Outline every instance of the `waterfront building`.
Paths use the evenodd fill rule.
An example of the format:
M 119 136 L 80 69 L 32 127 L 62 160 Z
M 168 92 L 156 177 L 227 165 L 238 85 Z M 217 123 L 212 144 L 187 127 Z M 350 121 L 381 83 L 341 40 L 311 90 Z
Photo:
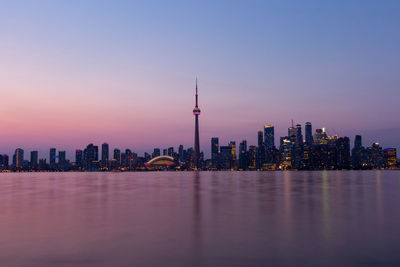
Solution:
M 31 151 L 30 156 L 30 166 L 33 168 L 37 168 L 38 166 L 38 151 Z
M 312 126 L 311 122 L 306 122 L 305 127 L 305 143 L 308 147 L 312 146 L 313 142 L 312 130 Z
M 218 168 L 219 166 L 218 161 L 219 163 L 219 139 L 218 137 L 214 137 L 212 138 L 211 139 L 211 157 L 212 167 L 214 168 Z
M 233 168 L 232 148 L 232 147 L 228 145 L 229 146 L 220 146 L 220 159 L 221 163 L 220 164 L 222 169 L 228 170 L 229 169 Z
M 55 169 L 56 167 L 56 148 L 50 148 L 49 157 L 49 161 L 50 167 L 51 169 Z
M 107 167 L 108 166 L 109 156 L 109 145 L 108 143 L 104 143 L 102 144 L 101 159 L 101 164 L 103 167 Z
M 384 149 L 384 159 L 385 167 L 389 169 L 393 169 L 396 168 L 397 164 L 397 159 L 396 148 L 388 148 Z
M 267 124 L 265 125 L 264 126 L 264 145 L 267 151 L 275 148 L 275 141 L 274 130 L 274 126 Z

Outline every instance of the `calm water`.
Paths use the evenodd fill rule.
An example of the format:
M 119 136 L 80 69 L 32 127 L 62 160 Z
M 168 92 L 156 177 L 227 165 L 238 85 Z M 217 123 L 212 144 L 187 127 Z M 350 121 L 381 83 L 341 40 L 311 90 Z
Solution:
M 10 267 L 17 266 L 41 267 L 56 266 L 266 266 L 400 266 L 400 171 L 330 171 L 326 172 L 212 172 L 192 173 L 169 172 L 151 173 L 74 173 L 0 174 L 0 266 Z

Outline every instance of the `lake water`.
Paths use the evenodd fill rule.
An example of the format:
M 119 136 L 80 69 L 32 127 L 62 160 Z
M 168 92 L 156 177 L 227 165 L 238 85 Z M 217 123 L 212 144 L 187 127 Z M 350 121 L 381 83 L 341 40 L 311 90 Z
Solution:
M 10 267 L 87 266 L 278 266 L 400 266 L 400 171 L 326 171 L 322 172 L 215 172 L 77 173 L 28 173 L 0 174 L 0 266 Z

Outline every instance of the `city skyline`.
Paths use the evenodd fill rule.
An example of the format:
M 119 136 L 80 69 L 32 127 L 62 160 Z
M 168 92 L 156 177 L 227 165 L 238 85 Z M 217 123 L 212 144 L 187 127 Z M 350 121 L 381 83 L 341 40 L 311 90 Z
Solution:
M 40 157 L 37 150 L 31 151 L 29 160 L 22 148 L 17 148 L 12 155 L 0 154 L 0 170 L 33 171 L 65 171 L 72 170 L 77 171 L 148 170 L 156 166 L 172 167 L 179 170 L 211 170 L 215 169 L 258 170 L 294 169 L 303 170 L 336 169 L 371 169 L 394 168 L 398 165 L 396 148 L 390 147 L 383 147 L 379 142 L 374 142 L 370 146 L 362 141 L 362 135 L 356 135 L 354 139 L 354 146 L 351 145 L 351 140 L 348 136 L 329 135 L 324 128 L 316 128 L 314 133 L 312 122 L 306 122 L 303 129 L 302 124 L 293 124 L 288 129 L 287 135 L 278 137 L 280 142 L 275 144 L 275 126 L 265 123 L 263 131 L 257 131 L 257 144 L 253 145 L 243 138 L 240 143 L 233 139 L 225 146 L 219 143 L 219 137 L 212 137 L 210 141 L 211 156 L 207 157 L 204 152 L 199 150 L 199 135 L 198 116 L 201 112 L 198 107 L 197 80 L 196 82 L 195 105 L 193 112 L 195 116 L 195 131 L 194 146 L 185 147 L 181 144 L 177 150 L 173 145 L 166 148 L 155 147 L 152 152 L 146 152 L 142 155 L 129 148 L 116 148 L 112 149 L 108 143 L 103 143 L 100 150 L 99 145 L 91 143 L 87 145 L 85 149 L 75 149 L 75 159 L 68 159 L 66 151 L 50 147 L 48 157 Z
M 41 1 L 34 3 L 23 1 L 4 1 L 0 14 L 2 41 L 0 47 L 0 77 L 2 90 L 0 126 L 0 151 L 11 155 L 18 146 L 28 150 L 46 151 L 50 145 L 69 152 L 92 143 L 100 144 L 106 141 L 118 147 L 129 147 L 141 153 L 154 147 L 191 146 L 193 142 L 193 116 L 186 111 L 193 109 L 191 101 L 193 78 L 198 75 L 201 83 L 203 108 L 200 137 L 201 149 L 208 155 L 211 149 L 206 145 L 212 136 L 220 136 L 222 142 L 245 139 L 254 144 L 258 141 L 254 130 L 267 123 L 275 126 L 276 136 L 283 136 L 292 119 L 302 125 L 309 120 L 319 127 L 326 127 L 329 135 L 351 136 L 362 134 L 365 143 L 379 142 L 386 147 L 400 147 L 400 131 L 398 113 L 398 78 L 400 37 L 398 33 L 400 3 L 391 0 L 382 5 L 374 1 L 322 3 L 317 1 L 282 3 L 278 1 L 243 3 L 233 1 L 197 4 L 172 2 L 166 3 L 132 3 L 125 1 L 98 4 L 92 1 L 79 2 L 72 5 L 61 2 Z

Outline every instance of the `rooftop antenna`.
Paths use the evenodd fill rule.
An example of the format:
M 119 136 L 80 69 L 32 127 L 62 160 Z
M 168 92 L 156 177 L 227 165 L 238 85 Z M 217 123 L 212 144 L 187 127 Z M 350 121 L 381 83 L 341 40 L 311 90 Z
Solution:
M 294 126 L 293 119 L 291 120 L 292 124 L 292 128 L 294 128 Z

